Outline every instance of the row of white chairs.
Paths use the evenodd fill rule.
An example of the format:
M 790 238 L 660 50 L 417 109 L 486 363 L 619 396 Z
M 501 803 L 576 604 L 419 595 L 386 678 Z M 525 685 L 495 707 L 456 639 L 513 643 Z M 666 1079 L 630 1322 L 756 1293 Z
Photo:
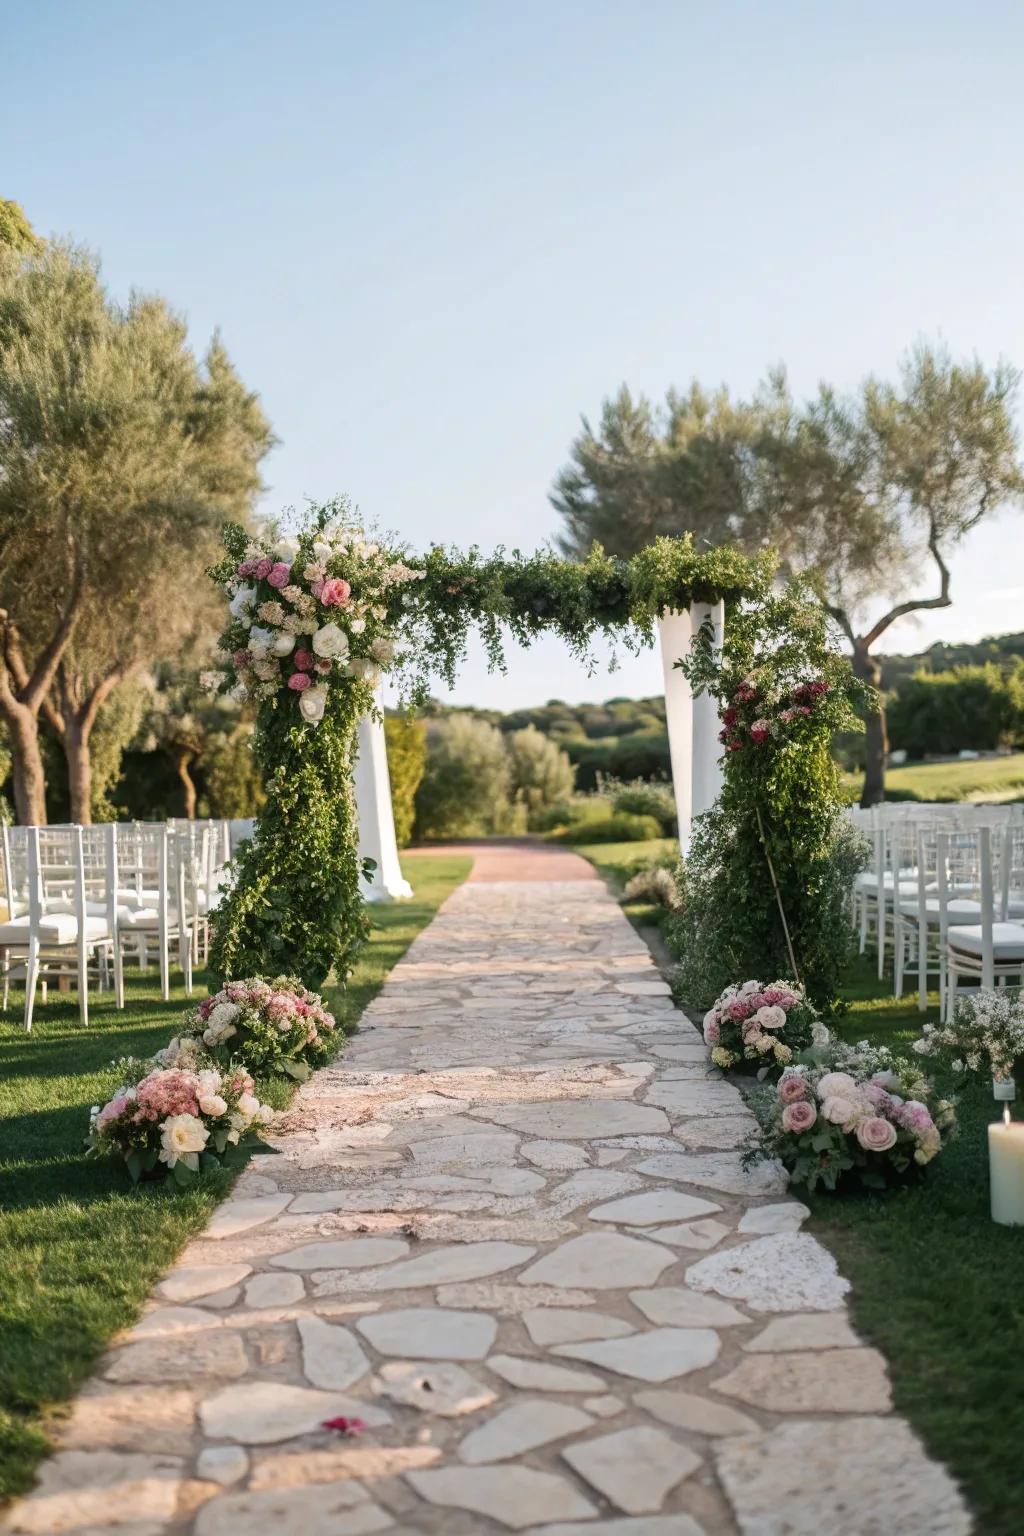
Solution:
M 862 953 L 874 943 L 881 979 L 891 954 L 895 995 L 902 996 L 908 977 L 916 977 L 920 1010 L 926 1010 L 929 977 L 938 978 L 942 1017 L 951 1019 L 961 981 L 976 979 L 984 987 L 1024 982 L 1024 806 L 913 805 L 886 807 L 852 817 L 871 844 L 871 864 L 854 882 L 852 908 Z
M 23 977 L 25 985 L 25 1029 L 31 1030 L 37 989 L 63 977 L 76 978 L 81 1022 L 87 1025 L 90 981 L 102 992 L 113 986 L 116 1006 L 124 1008 L 124 963 L 127 956 L 146 970 L 155 948 L 163 998 L 170 999 L 170 971 L 175 956 L 184 976 L 186 993 L 191 996 L 193 966 L 207 957 L 211 923 L 232 848 L 228 823 L 173 821 L 165 823 L 110 823 L 99 826 L 0 827 L 0 905 L 7 910 L 0 924 L 0 975 L 3 1012 L 8 1006 L 11 979 Z

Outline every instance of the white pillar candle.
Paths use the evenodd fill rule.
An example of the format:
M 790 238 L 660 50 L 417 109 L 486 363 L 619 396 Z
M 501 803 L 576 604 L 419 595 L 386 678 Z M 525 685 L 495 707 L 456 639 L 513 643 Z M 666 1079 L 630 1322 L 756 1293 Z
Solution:
M 992 1123 L 988 1128 L 991 1204 L 992 1221 L 1006 1225 L 1024 1225 L 1024 1122 L 1010 1120 L 1008 1107 L 1003 1120 Z

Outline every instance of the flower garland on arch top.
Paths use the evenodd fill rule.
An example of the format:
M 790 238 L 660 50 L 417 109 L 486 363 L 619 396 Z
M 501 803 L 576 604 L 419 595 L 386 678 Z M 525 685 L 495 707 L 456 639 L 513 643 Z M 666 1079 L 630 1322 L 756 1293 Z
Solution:
M 329 687 L 350 679 L 375 686 L 382 670 L 394 664 L 398 651 L 395 627 L 404 610 L 400 589 L 424 578 L 424 571 L 409 566 L 399 555 L 340 518 L 329 523 L 323 515 L 296 538 L 252 538 L 234 524 L 224 532 L 228 558 L 210 573 L 228 596 L 230 623 L 221 638 L 221 659 L 230 670 L 205 675 L 209 686 L 258 703 L 294 696 L 302 721 L 315 726 L 324 718 Z M 324 513 L 339 511 L 333 503 Z

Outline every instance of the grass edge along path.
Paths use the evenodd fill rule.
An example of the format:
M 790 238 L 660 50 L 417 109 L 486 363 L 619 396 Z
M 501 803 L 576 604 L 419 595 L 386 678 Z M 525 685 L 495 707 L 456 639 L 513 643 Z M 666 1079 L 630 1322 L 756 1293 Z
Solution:
M 1000 1228 L 990 1220 L 986 1127 L 1002 1113 L 986 1082 L 966 1084 L 952 1076 L 940 1086 L 958 1101 L 959 1133 L 920 1183 L 885 1193 L 793 1193 L 811 1208 L 810 1229 L 831 1252 L 851 1285 L 850 1310 L 857 1332 L 887 1358 L 896 1410 L 909 1421 L 935 1459 L 944 1463 L 960 1484 L 985 1536 L 1018 1536 L 1024 1529 L 1024 1478 L 1020 1470 L 1024 1441 L 1024 1395 L 1019 1391 L 1020 1363 L 1024 1356 L 1024 1228 Z M 931 993 L 926 1014 L 919 1011 L 916 991 L 898 1000 L 891 995 L 891 981 L 878 981 L 873 957 L 856 960 L 842 992 L 850 1010 L 832 1024 L 851 1044 L 866 1039 L 906 1053 L 926 1022 L 938 1020 L 938 996 Z M 574 850 L 591 861 L 617 894 L 624 884 L 623 870 L 644 862 L 653 863 L 665 852 L 665 840 L 628 844 L 575 846 Z M 664 958 L 656 908 L 629 902 L 623 909 L 651 947 L 657 964 Z M 1024 1083 L 1016 1112 L 1024 1118 Z
M 30 1037 L 22 1033 L 18 995 L 0 1021 L 0 1374 L 0 1504 L 30 1486 L 36 1464 L 51 1448 L 47 1427 L 86 1378 L 112 1335 L 133 1322 L 153 1285 L 188 1240 L 201 1229 L 238 1174 L 221 1171 L 184 1193 L 158 1183 L 133 1187 L 115 1160 L 86 1161 L 83 1149 L 90 1103 L 103 1102 L 118 1080 L 110 1061 L 127 1054 L 150 1055 L 166 1043 L 188 1003 L 179 985 L 166 1005 L 159 998 L 152 974 L 129 981 L 127 1007 L 120 1015 L 109 1002 L 92 1003 L 88 1031 L 78 1025 L 77 996 L 52 994 Z M 404 866 L 415 893 L 411 900 L 371 908 L 374 929 L 345 990 L 325 988 L 327 1001 L 347 1035 L 395 965 L 447 897 L 468 875 L 472 861 L 467 857 L 421 856 Z M 290 1097 L 289 1085 L 277 1079 L 257 1085 L 259 1096 L 281 1107 Z M 194 1002 L 206 995 L 199 977 Z

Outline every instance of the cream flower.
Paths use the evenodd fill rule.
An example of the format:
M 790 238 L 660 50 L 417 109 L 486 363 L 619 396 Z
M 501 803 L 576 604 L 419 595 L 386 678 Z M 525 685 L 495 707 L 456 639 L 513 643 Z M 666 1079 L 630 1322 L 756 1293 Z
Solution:
M 198 1170 L 198 1154 L 205 1148 L 210 1132 L 195 1115 L 183 1114 L 167 1118 L 161 1128 L 161 1148 L 158 1159 L 172 1168 L 180 1161 L 194 1172 Z
M 213 1118 L 219 1117 L 227 1112 L 227 1102 L 221 1095 L 214 1093 L 201 1096 L 198 1101 L 201 1112 Z
M 343 661 L 349 656 L 349 640 L 344 631 L 335 623 L 328 623 L 317 630 L 312 638 L 312 649 L 317 656 L 325 658 L 336 658 Z
M 299 694 L 299 708 L 303 718 L 307 723 L 318 724 L 324 715 L 327 699 L 327 690 L 324 685 L 311 687 Z

